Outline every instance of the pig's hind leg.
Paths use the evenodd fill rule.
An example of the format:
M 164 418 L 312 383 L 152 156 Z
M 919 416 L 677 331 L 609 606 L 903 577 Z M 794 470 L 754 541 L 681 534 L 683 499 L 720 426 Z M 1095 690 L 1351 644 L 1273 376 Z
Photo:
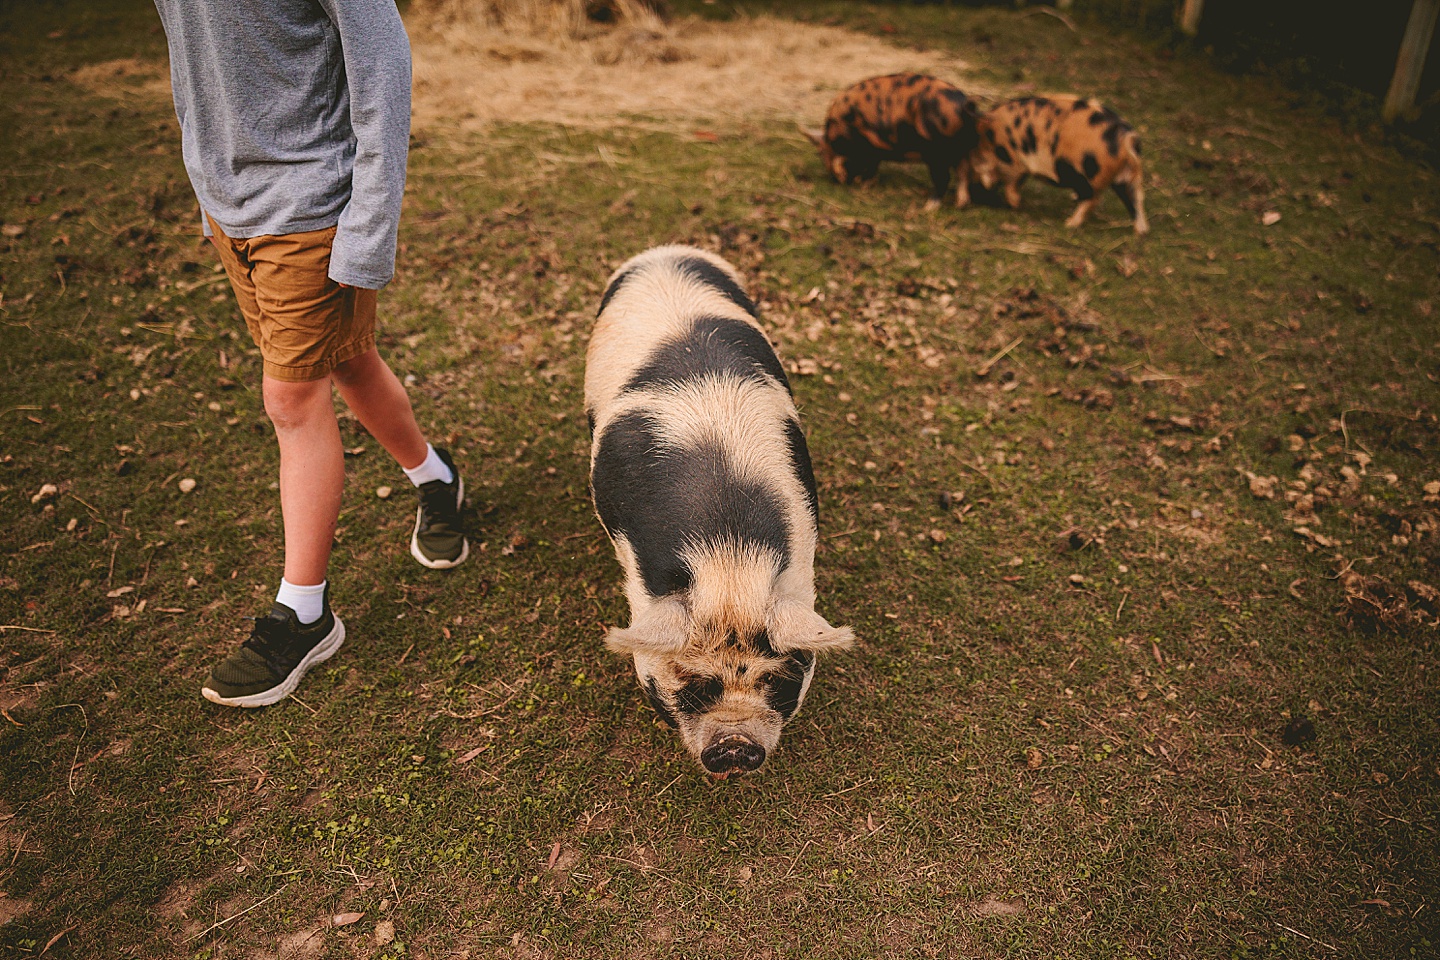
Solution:
M 944 158 L 930 158 L 925 161 L 930 177 L 932 185 L 932 192 L 925 204 L 925 210 L 934 211 L 939 209 L 950 186 L 952 169 L 955 165 Z M 965 184 L 962 179 L 962 189 Z

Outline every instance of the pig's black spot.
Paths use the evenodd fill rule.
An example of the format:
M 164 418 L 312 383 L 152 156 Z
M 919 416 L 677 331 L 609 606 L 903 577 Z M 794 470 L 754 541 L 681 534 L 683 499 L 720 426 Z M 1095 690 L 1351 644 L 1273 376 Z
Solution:
M 1098 160 L 1094 154 L 1088 151 L 1083 155 L 1082 170 L 1087 179 L 1093 179 L 1099 171 L 1100 167 Z
M 789 531 L 780 497 L 770 488 L 738 479 L 732 472 L 721 447 L 710 443 L 686 449 L 663 443 L 658 415 L 633 412 L 614 419 L 602 433 L 591 471 L 591 487 L 599 517 L 612 538 L 624 537 L 634 552 L 644 586 L 653 597 L 665 596 L 690 588 L 694 574 L 682 556 L 685 549 L 721 544 L 756 547 L 773 557 L 777 571 L 789 563 Z
M 681 714 L 692 717 L 709 711 L 720 699 L 724 693 L 724 686 L 720 677 L 697 677 L 686 681 L 677 692 L 674 699 L 676 711 Z
M 1141 143 L 1138 137 L 1132 139 L 1131 143 L 1135 154 L 1138 156 L 1142 155 Z
M 985 137 L 988 142 L 993 145 L 996 143 L 996 136 L 993 128 L 987 128 L 985 131 Z
M 1036 135 L 1032 124 L 1027 124 L 1025 127 L 1024 135 L 1019 145 L 1020 151 L 1025 154 L 1034 154 L 1037 144 Z
M 677 728 L 676 719 L 664 700 L 658 689 L 658 685 L 655 677 L 650 677 L 644 687 L 650 705 L 665 723 L 672 728 Z
M 671 383 L 678 383 L 714 374 L 766 383 L 768 378 L 791 390 L 783 368 L 762 332 L 750 324 L 732 318 L 700 317 L 693 321 L 689 331 L 682 337 L 662 343 L 623 388 L 630 391 Z
M 1126 128 L 1122 123 L 1117 122 L 1103 130 L 1102 137 L 1110 154 L 1114 156 L 1118 154 L 1119 146 L 1119 138 Z
M 1055 161 L 1056 181 L 1060 186 L 1074 190 L 1077 199 L 1082 201 L 1093 197 L 1094 191 L 1089 181 L 1066 159 L 1060 158 Z
M 805 676 L 813 662 L 813 654 L 801 651 L 789 655 L 783 667 L 767 676 L 763 683 L 767 705 L 780 714 L 783 719 L 788 720 L 793 716 L 800 706 L 800 692 L 803 686 Z
M 596 420 L 594 411 L 587 407 L 586 412 L 586 416 L 589 434 L 593 438 Z
M 1000 162 L 1008 165 L 1012 163 L 1012 155 L 1004 146 L 996 146 L 995 153 Z
M 762 628 L 750 641 L 751 646 L 756 653 L 762 657 L 778 659 L 782 656 L 774 650 L 767 628 Z
M 1050 152 L 1052 156 L 1058 151 L 1059 133 L 1057 132 L 1052 137 L 1050 141 Z
M 698 257 L 685 257 L 675 261 L 675 269 L 715 289 L 753 317 L 758 317 L 757 307 L 737 282 L 724 271 L 709 261 Z
M 597 312 L 597 316 L 603 313 L 613 297 L 625 283 L 629 279 L 640 269 L 641 265 L 637 265 L 626 269 L 616 276 L 607 287 L 602 296 Z
M 1094 110 L 1088 119 L 1088 123 L 1092 126 L 1100 126 L 1109 122 L 1111 118 L 1106 114 L 1109 112 L 1102 110 Z
M 794 418 L 787 420 L 785 429 L 792 470 L 800 480 L 805 490 L 808 504 L 812 516 L 818 523 L 818 499 L 816 483 L 805 437 L 798 422 Z

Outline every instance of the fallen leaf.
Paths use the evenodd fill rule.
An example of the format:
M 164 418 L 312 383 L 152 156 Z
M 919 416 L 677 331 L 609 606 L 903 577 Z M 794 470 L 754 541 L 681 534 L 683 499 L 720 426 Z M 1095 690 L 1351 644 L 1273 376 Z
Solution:
M 117 598 L 126 594 L 134 591 L 135 587 L 127 585 L 109 591 L 106 595 L 107 598 Z
M 352 924 L 363 918 L 364 912 L 347 912 L 334 915 L 331 919 L 331 926 L 338 927 Z
M 1273 225 L 1281 220 L 1281 214 L 1276 211 L 1266 211 L 1262 214 L 1261 221 L 1263 225 L 1268 226 Z
M 488 745 L 485 745 L 471 749 L 454 760 L 455 764 L 464 764 L 473 760 L 481 753 L 488 749 Z
M 549 855 L 546 867 L 547 871 L 554 869 L 560 855 L 562 847 L 561 842 L 557 841 L 552 845 Z
M 974 907 L 974 912 L 979 916 L 1015 916 L 1021 914 L 1024 909 L 1022 904 L 988 898 Z
M 23 225 L 13 224 L 6 224 L 0 227 L 0 231 L 6 238 L 18 238 L 24 235 L 26 229 Z

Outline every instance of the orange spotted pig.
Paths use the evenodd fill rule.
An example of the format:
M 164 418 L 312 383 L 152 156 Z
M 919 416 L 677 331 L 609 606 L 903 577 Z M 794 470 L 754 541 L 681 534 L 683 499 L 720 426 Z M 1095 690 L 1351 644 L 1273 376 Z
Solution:
M 1065 225 L 1078 228 L 1108 186 L 1116 193 L 1132 217 L 1136 234 L 1149 232 L 1143 202 L 1141 147 L 1137 134 L 1124 120 L 1095 100 L 1066 96 L 1018 98 L 1001 104 L 978 119 L 979 141 L 959 173 L 958 206 L 967 204 L 969 182 L 977 182 L 987 190 L 999 184 L 1010 207 L 1019 207 L 1021 185 L 1031 173 L 1074 191 L 1078 204 Z
M 824 131 L 803 131 L 819 148 L 824 165 L 839 184 L 874 180 L 881 161 L 917 161 L 926 164 L 933 187 L 926 209 L 938 209 L 949 187 L 952 173 L 977 144 L 977 105 L 961 91 L 945 81 L 916 73 L 901 73 L 863 80 L 839 94 L 828 110 Z

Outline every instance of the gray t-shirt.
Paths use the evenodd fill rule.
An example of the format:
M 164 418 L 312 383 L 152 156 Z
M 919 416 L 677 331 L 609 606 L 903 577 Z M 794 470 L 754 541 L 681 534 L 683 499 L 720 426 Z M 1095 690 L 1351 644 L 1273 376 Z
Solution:
M 181 129 L 184 162 L 201 207 L 229 236 L 240 238 L 301 232 L 337 226 L 328 275 L 337 282 L 377 290 L 392 278 L 408 151 L 411 75 L 410 44 L 393 0 L 154 0 L 168 39 L 175 106 Z

